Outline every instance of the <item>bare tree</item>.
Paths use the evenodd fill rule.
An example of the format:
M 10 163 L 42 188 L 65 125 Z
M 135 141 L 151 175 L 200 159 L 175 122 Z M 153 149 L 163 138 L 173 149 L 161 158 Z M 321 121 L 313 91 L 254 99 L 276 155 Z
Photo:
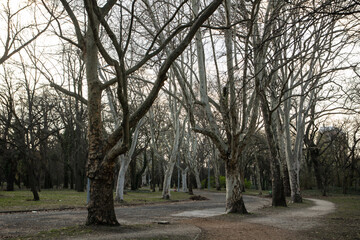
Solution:
M 88 22 L 86 29 L 80 23 L 69 1 L 61 0 L 63 6 L 73 24 L 76 35 L 76 41 L 63 37 L 77 46 L 84 56 L 88 88 L 89 144 L 89 154 L 87 168 L 87 175 L 91 180 L 91 194 L 88 212 L 87 224 L 105 224 L 114 225 L 118 224 L 113 207 L 113 186 L 115 158 L 128 151 L 130 128 L 135 127 L 137 123 L 147 112 L 156 98 L 161 87 L 167 79 L 167 73 L 171 65 L 191 41 L 197 30 L 204 22 L 217 8 L 221 4 L 222 0 L 215 0 L 208 5 L 194 21 L 179 26 L 167 38 L 166 44 L 155 48 L 154 44 L 159 34 L 156 35 L 143 56 L 132 66 L 128 68 L 125 58 L 134 33 L 135 10 L 138 4 L 135 0 L 130 7 L 130 14 L 121 15 L 131 22 L 127 29 L 120 24 L 120 37 L 115 31 L 118 27 L 112 28 L 106 17 L 117 10 L 121 11 L 127 7 L 118 3 L 114 0 L 108 0 L 100 8 L 95 0 L 84 0 Z M 166 59 L 161 65 L 156 75 L 156 79 L 150 92 L 141 105 L 131 113 L 128 98 L 128 76 L 140 69 L 152 58 L 161 52 L 169 41 L 175 37 L 178 32 L 185 28 L 189 29 L 182 41 L 177 44 Z M 113 84 L 117 84 L 117 92 L 122 111 L 122 121 L 120 126 L 105 139 L 103 135 L 103 124 L 101 116 L 101 98 L 103 90 Z M 99 52 L 115 74 L 114 78 L 106 83 L 100 83 L 98 74 Z M 107 51 L 99 33 L 100 29 L 107 36 L 114 54 Z M 171 14 L 175 15 L 184 4 L 179 4 Z M 172 20 L 171 17 L 161 29 L 161 33 Z
M 5 0 L 0 5 L 0 17 L 5 24 L 2 26 L 5 33 L 0 36 L 0 42 L 2 43 L 0 55 L 0 64 L 2 64 L 14 55 L 19 52 L 35 40 L 48 29 L 53 19 L 53 18 L 48 19 L 50 20 L 41 19 L 41 13 L 37 8 L 39 7 L 35 1 L 17 1 L 16 3 L 12 3 L 15 1 Z M 33 19 L 26 22 L 22 20 L 22 15 L 30 15 L 29 19 Z

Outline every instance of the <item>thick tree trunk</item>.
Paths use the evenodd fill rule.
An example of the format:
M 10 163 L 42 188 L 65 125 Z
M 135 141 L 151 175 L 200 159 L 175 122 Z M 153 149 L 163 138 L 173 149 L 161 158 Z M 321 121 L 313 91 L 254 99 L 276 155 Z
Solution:
M 274 159 L 272 156 L 270 162 L 271 167 L 272 179 L 272 206 L 287 206 L 286 203 L 285 192 L 284 194 L 283 180 L 281 176 L 281 173 L 280 164 L 276 162 L 278 162 L 278 159 Z
M 241 190 L 242 184 L 240 178 L 240 174 L 239 169 L 237 165 L 237 162 L 226 161 L 226 212 L 229 213 L 235 213 L 246 214 L 248 213 L 245 207 Z
M 107 177 L 103 175 L 103 179 L 95 178 L 97 179 L 91 179 L 90 184 L 90 201 L 88 205 L 88 215 L 86 225 L 119 225 L 114 211 L 113 190 L 114 185 L 113 184 L 113 177 L 109 176 Z M 108 173 L 112 176 L 114 174 Z
M 89 122 L 88 135 L 89 147 L 88 151 L 87 174 L 88 178 L 90 178 L 90 200 L 87 207 L 88 209 L 87 225 L 119 225 L 115 215 L 113 196 L 114 174 L 114 163 L 103 162 L 105 154 L 104 151 L 103 127 L 101 115 L 102 106 L 101 101 L 102 92 L 97 70 L 98 66 L 98 53 L 96 45 L 94 41 L 93 34 L 89 29 L 86 44 L 86 75 L 88 86 L 88 114 Z

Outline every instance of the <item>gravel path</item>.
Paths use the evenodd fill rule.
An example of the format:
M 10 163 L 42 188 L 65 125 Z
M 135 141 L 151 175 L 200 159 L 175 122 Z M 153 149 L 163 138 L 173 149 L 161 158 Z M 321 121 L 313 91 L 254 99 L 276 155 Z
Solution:
M 261 212 L 248 217 L 243 217 L 234 215 L 229 217 L 217 216 L 223 214 L 225 210 L 225 193 L 201 192 L 195 192 L 208 198 L 208 201 L 190 201 L 126 207 L 116 207 L 116 213 L 121 227 L 93 227 L 94 232 L 70 238 L 72 239 L 150 239 L 159 237 L 171 239 L 179 239 L 183 240 L 190 239 L 265 239 L 287 239 L 291 238 L 302 239 L 300 235 L 296 235 L 296 231 L 309 229 L 315 227 L 319 224 L 319 217 L 335 210 L 335 205 L 327 201 L 315 199 L 307 199 L 314 202 L 313 206 L 307 208 L 291 209 L 284 208 L 270 214 Z M 53 211 L 22 213 L 0 214 L 0 238 L 17 237 L 36 233 L 43 231 L 65 227 L 80 225 L 84 224 L 87 214 L 86 209 L 75 210 Z M 257 212 L 265 206 L 270 206 L 272 199 L 253 196 L 243 196 L 248 212 Z M 157 223 L 168 223 L 163 225 Z
M 291 230 L 306 230 L 315 227 L 320 224 L 317 218 L 335 211 L 335 204 L 324 200 L 306 198 L 313 202 L 314 206 L 308 208 L 294 209 L 282 211 L 280 213 L 274 214 L 258 217 L 246 219 L 245 221 L 251 223 L 255 223 L 270 226 L 277 227 L 282 229 Z
M 159 228 L 164 229 L 168 228 L 170 232 L 176 232 L 177 227 L 175 222 L 187 218 L 200 217 L 195 215 L 185 216 L 181 216 L 181 213 L 195 211 L 205 211 L 216 212 L 216 215 L 224 213 L 225 209 L 225 194 L 221 193 L 200 191 L 196 191 L 195 194 L 199 194 L 210 199 L 206 201 L 189 201 L 148 205 L 125 207 L 118 207 L 115 209 L 118 220 L 121 225 L 129 225 L 140 224 L 144 225 L 157 223 L 161 221 L 166 221 L 171 222 L 171 226 L 162 226 Z M 86 209 L 80 209 L 78 210 L 50 211 L 45 211 L 22 213 L 0 214 L 0 238 L 19 236 L 38 233 L 37 232 L 84 224 L 86 219 L 87 213 Z M 270 200 L 268 199 L 249 196 L 245 196 L 244 200 L 249 211 L 257 209 L 270 204 Z M 188 226 L 189 231 L 198 234 L 199 229 L 193 226 Z M 171 230 L 172 226 L 176 229 Z M 153 228 L 148 230 L 152 232 Z M 182 229 L 186 232 L 186 228 Z

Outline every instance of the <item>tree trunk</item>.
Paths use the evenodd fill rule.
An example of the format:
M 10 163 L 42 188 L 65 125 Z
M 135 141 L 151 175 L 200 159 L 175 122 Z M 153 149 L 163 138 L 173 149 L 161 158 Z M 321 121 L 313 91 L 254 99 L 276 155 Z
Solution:
M 266 99 L 263 98 L 266 96 L 262 96 L 261 101 L 261 109 L 263 114 L 265 130 L 268 144 L 270 152 L 270 163 L 272 183 L 272 206 L 286 206 L 286 200 L 284 192 L 283 181 L 281 174 L 281 162 L 279 158 L 279 149 L 276 143 L 275 137 L 272 129 L 271 122 L 271 116 L 268 108 Z
M 298 178 L 298 174 L 296 170 L 292 169 L 290 171 L 289 169 L 289 174 L 291 181 L 290 180 L 291 196 L 291 201 L 295 203 L 301 203 L 302 201 L 302 197 L 300 192 L 300 188 L 299 184 L 297 180 Z
M 187 183 L 187 172 L 188 172 L 186 168 L 184 171 L 183 169 L 181 173 L 182 177 L 182 191 L 184 192 L 188 192 Z
M 200 175 L 198 170 L 195 166 L 194 171 L 194 172 L 197 188 L 199 191 L 202 187 L 200 177 Z
M 102 110 L 101 100 L 102 92 L 97 70 L 98 66 L 98 53 L 91 28 L 87 33 L 86 50 L 86 75 L 88 86 L 88 114 L 89 122 L 88 135 L 89 147 L 88 151 L 87 174 L 88 178 L 90 178 L 90 200 L 87 207 L 88 209 L 87 225 L 119 225 L 115 214 L 113 196 L 114 174 L 114 163 L 103 162 L 105 154 L 104 151 L 103 127 L 101 115 L 101 108 Z
M 129 165 L 127 160 L 126 162 L 126 157 L 125 156 L 121 156 L 120 159 L 120 169 L 118 174 L 117 185 L 116 189 L 115 202 L 122 202 L 124 199 L 124 188 L 126 171 L 127 171 Z
M 257 187 L 258 189 L 256 190 L 259 190 L 259 195 L 262 195 L 262 190 L 261 177 L 259 165 L 259 161 L 257 156 L 255 153 L 255 165 L 256 175 Z
M 154 151 L 151 147 L 151 186 L 152 192 L 155 192 L 156 191 L 155 187 L 156 189 L 155 178 L 155 156 Z
M 31 166 L 34 164 L 32 160 L 29 164 L 30 164 L 29 169 L 30 186 L 30 189 L 33 194 L 33 200 L 35 201 L 39 201 L 40 199 L 38 192 L 38 188 L 36 182 L 36 178 L 33 167 Z
M 221 189 L 220 179 L 220 175 L 219 164 L 215 156 L 214 156 L 213 161 L 214 176 L 215 182 L 215 186 L 217 191 L 220 191 Z M 215 151 L 214 154 L 215 155 Z
M 237 161 L 232 162 L 228 160 L 225 165 L 226 167 L 226 212 L 229 213 L 235 213 L 246 214 L 248 213 L 245 207 L 241 190 L 242 184 L 240 178 L 240 173 L 239 169 L 237 165 Z
M 289 171 L 287 165 L 284 161 L 283 166 L 283 174 L 284 178 L 283 176 L 284 186 L 284 193 L 286 197 L 291 197 L 292 195 L 290 183 L 290 169 Z
M 136 190 L 137 188 L 136 183 L 137 185 L 137 181 L 136 177 L 137 179 L 136 172 L 137 165 L 136 163 L 137 159 L 136 158 L 132 158 L 134 159 L 131 159 L 130 164 L 130 174 L 131 186 L 131 190 Z
M 193 188 L 192 177 L 192 173 L 193 172 L 189 171 L 188 181 L 189 191 L 188 190 L 189 195 L 193 195 Z
M 164 175 L 163 187 L 162 196 L 163 199 L 170 199 L 171 195 L 170 191 L 171 185 L 171 179 L 173 171 L 175 164 L 176 158 L 173 158 L 168 164 L 166 171 Z
M 88 215 L 86 225 L 119 225 L 114 211 L 113 192 L 113 186 L 114 188 L 113 180 L 113 176 L 105 176 L 105 174 L 101 174 L 103 179 L 98 178 L 99 176 L 95 179 L 91 179 L 90 184 L 90 201 L 88 205 Z M 114 174 L 109 172 L 109 175 L 113 175 Z
M 16 167 L 14 163 L 14 160 L 10 157 L 9 157 L 4 154 L 4 157 L 7 164 L 6 169 L 7 167 L 8 171 L 6 175 L 6 180 L 7 184 L 6 189 L 8 191 L 14 191 L 15 173 Z
M 310 157 L 313 164 L 315 177 L 316 179 L 317 186 L 318 190 L 319 190 L 323 189 L 322 176 L 321 171 L 321 167 L 319 163 L 318 156 L 318 150 L 314 150 L 310 149 Z

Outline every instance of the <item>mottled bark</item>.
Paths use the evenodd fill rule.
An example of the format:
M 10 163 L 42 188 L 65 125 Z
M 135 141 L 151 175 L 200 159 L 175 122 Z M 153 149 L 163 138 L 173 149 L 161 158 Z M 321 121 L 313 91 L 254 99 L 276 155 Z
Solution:
M 89 30 L 86 45 L 86 75 L 88 86 L 88 118 L 89 122 L 88 126 L 88 135 L 89 147 L 87 167 L 87 175 L 90 180 L 90 201 L 87 207 L 88 209 L 87 225 L 119 225 L 115 215 L 113 197 L 114 173 L 114 162 L 108 162 L 104 161 L 105 154 L 104 149 L 103 127 L 101 115 L 101 98 L 102 92 L 97 70 L 98 62 L 98 51 L 93 37 L 92 36 L 93 32 Z
M 242 184 L 240 178 L 240 172 L 236 161 L 231 161 L 227 160 L 225 165 L 226 171 L 226 212 L 229 213 L 235 213 L 246 214 L 248 213 L 245 206 L 243 199 L 242 190 L 241 192 Z

